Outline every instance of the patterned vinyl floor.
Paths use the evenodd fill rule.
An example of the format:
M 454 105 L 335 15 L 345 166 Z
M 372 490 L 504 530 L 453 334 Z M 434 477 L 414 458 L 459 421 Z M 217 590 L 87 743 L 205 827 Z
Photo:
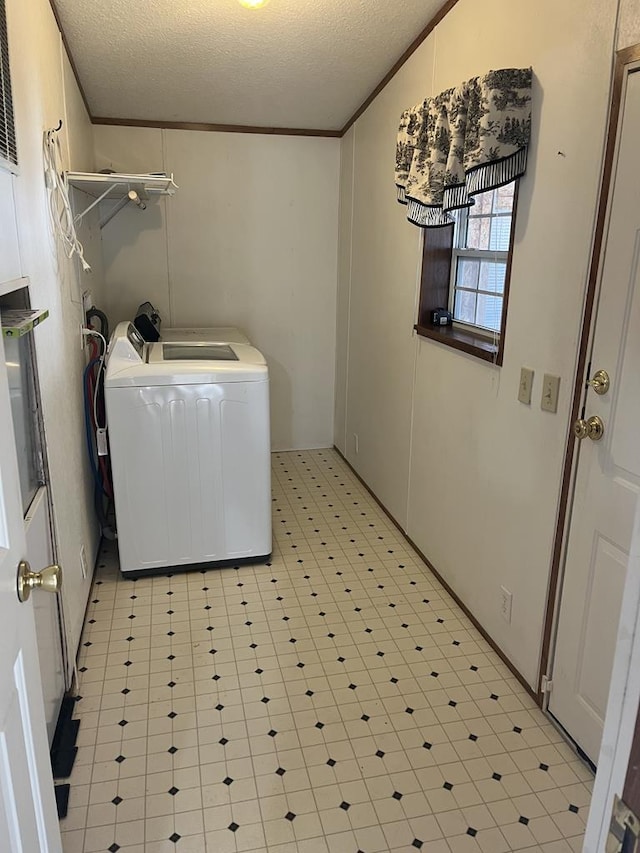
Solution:
M 285 853 L 498 853 L 521 850 L 568 853 L 580 851 L 593 778 L 333 450 L 273 454 L 274 553 L 271 564 L 126 580 L 119 574 L 115 547 L 105 545 L 92 592 L 80 651 L 79 754 L 72 774 L 69 814 L 61 823 L 65 853 L 239 853 L 245 851 Z

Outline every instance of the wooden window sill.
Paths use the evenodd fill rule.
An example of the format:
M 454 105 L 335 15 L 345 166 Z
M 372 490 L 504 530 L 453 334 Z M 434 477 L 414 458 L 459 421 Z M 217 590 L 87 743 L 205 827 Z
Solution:
M 413 327 L 420 336 L 472 355 L 491 363 L 502 365 L 502 355 L 499 351 L 499 346 L 486 337 L 471 330 L 453 326 L 425 326 L 417 324 Z

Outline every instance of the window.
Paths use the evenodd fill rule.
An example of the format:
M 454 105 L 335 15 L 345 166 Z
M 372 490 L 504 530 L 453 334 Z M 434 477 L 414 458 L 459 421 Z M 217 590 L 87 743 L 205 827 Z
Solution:
M 14 165 L 18 164 L 11 83 L 9 64 L 9 55 L 5 0 L 0 0 L 0 158 Z
M 454 236 L 453 265 L 451 295 L 449 309 L 458 321 L 498 333 L 500 331 L 511 228 L 514 191 L 512 182 L 504 187 L 477 195 L 474 207 L 458 210 Z
M 419 316 L 416 328 L 419 333 L 498 364 L 502 362 L 513 232 L 518 182 L 511 182 L 505 186 L 476 195 L 474 207 L 459 210 L 454 213 L 455 224 L 435 229 L 425 229 Z M 452 326 L 433 325 L 432 312 L 438 308 L 448 308 L 455 320 Z

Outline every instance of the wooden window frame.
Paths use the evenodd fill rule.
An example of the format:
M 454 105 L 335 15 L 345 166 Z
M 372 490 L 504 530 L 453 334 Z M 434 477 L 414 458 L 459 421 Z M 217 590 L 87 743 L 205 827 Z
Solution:
M 433 228 L 424 228 L 424 236 L 418 318 L 414 328 L 420 336 L 474 356 L 501 367 L 503 362 L 516 221 L 519 181 L 515 182 L 512 222 L 507 261 L 500 332 L 496 344 L 493 334 L 465 325 L 434 326 L 431 322 L 431 311 L 440 308 L 447 308 L 450 302 L 452 265 L 454 252 L 454 224 Z

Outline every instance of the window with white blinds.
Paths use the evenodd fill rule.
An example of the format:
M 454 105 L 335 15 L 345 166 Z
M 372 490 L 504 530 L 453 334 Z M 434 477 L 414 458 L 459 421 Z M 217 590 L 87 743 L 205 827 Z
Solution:
M 504 186 L 475 195 L 475 206 L 456 211 L 452 265 L 452 280 L 450 290 L 450 309 L 456 321 L 495 333 L 500 333 L 513 215 L 515 181 Z
M 18 163 L 14 116 L 9 61 L 9 51 L 7 27 L 5 0 L 0 0 L 0 158 L 5 160 L 14 165 Z

